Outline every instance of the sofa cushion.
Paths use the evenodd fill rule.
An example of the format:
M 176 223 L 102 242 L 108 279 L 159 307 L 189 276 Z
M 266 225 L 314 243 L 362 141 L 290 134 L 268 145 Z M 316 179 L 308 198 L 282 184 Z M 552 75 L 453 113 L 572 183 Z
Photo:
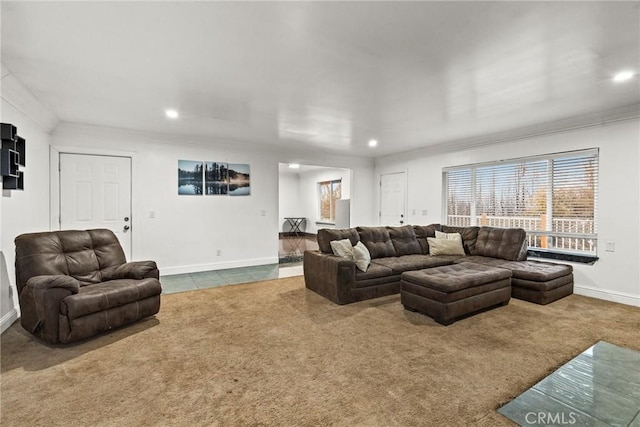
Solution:
M 421 247 L 417 239 L 412 226 L 408 225 L 407 226 L 397 227 L 387 227 L 393 245 L 397 256 L 417 254 L 421 254 Z
M 72 319 L 98 312 L 102 312 L 111 308 L 121 306 L 160 294 L 162 290 L 160 282 L 156 279 L 150 278 L 141 280 L 122 279 L 103 282 L 99 284 L 82 286 L 77 294 L 73 294 L 63 299 L 61 303 L 60 314 Z
M 475 255 L 477 238 L 480 227 L 473 226 L 467 227 L 458 227 L 443 225 L 442 228 L 442 232 L 449 233 L 458 233 L 462 236 L 464 250 L 467 255 Z
M 493 266 L 498 267 L 504 264 L 510 263 L 511 261 L 504 260 L 491 257 L 486 257 L 475 255 L 477 256 L 473 256 L 461 257 L 454 262 L 458 263 L 465 262 L 469 262 L 473 263 Z
M 559 264 L 547 262 L 531 261 L 514 261 L 510 262 L 506 262 L 499 266 L 502 268 L 506 268 L 512 271 L 513 277 L 519 279 L 535 282 L 544 282 L 572 274 L 572 266 L 563 264 Z
M 396 252 L 390 237 L 389 232 L 386 227 L 379 226 L 381 227 L 357 227 L 357 229 L 360 239 L 369 251 L 372 259 L 392 256 L 396 256 Z
M 430 237 L 435 237 L 435 231 L 441 231 L 441 224 L 432 224 L 427 226 L 413 225 L 414 232 L 419 243 L 421 248 L 421 254 L 425 255 L 429 254 L 429 248 L 427 238 Z
M 450 265 L 455 261 L 450 257 L 427 256 L 421 255 L 405 255 L 400 257 L 389 257 L 377 259 L 372 261 L 372 264 L 382 265 L 392 269 L 394 273 L 401 273 L 407 271 L 417 270 L 445 265 Z
M 518 228 L 507 228 L 481 227 L 478 233 L 475 249 L 475 255 L 498 258 L 508 260 L 518 261 L 526 259 L 526 234 L 525 230 Z
M 392 276 L 395 274 L 391 268 L 378 264 L 372 262 L 369 266 L 366 272 L 356 269 L 355 278 L 356 282 L 361 281 L 386 277 Z
M 349 239 L 353 247 L 360 240 L 358 232 L 354 228 L 344 229 L 325 229 L 327 228 L 318 230 L 317 235 L 317 239 L 319 248 L 321 252 L 330 254 L 333 253 L 330 243 L 331 241 L 336 240 Z
M 90 283 L 97 283 L 101 281 L 101 270 L 120 265 L 126 262 L 124 253 L 115 235 L 110 230 L 102 229 L 97 229 L 85 231 L 73 230 L 22 234 L 15 239 L 16 249 L 17 285 L 18 293 L 21 293 L 23 287 L 31 277 L 43 275 L 68 275 L 73 277 L 83 284 Z

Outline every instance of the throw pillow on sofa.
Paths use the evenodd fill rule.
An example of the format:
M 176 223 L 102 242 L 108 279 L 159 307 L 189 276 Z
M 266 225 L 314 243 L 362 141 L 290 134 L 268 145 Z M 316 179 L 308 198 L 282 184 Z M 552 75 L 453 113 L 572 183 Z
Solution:
M 341 240 L 335 240 L 330 242 L 331 247 L 334 255 L 354 261 L 353 248 L 349 239 L 343 239 Z
M 365 245 L 361 242 L 357 242 L 357 243 L 353 248 L 353 255 L 356 266 L 360 271 L 366 272 L 370 264 L 371 260 L 371 256 L 368 250 Z
M 430 255 L 466 255 L 462 244 L 462 239 L 436 238 L 432 238 L 428 237 L 427 240 L 429 245 Z
M 462 237 L 460 233 L 454 232 L 456 233 L 448 233 L 437 231 L 435 231 L 435 238 L 438 239 L 458 240 L 462 241 Z
M 343 239 L 341 240 L 335 240 L 330 242 L 331 247 L 334 255 L 350 260 L 354 261 L 358 269 L 366 273 L 371 261 L 371 257 L 369 252 L 365 245 L 361 242 L 357 242 L 356 246 L 352 246 L 349 239 Z

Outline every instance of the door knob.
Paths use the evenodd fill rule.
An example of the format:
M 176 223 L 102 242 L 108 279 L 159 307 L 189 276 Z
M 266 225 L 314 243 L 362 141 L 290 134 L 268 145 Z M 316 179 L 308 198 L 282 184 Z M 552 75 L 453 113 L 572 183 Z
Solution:
M 129 221 L 129 217 L 124 217 L 124 221 L 127 222 Z
M 130 228 L 130 226 L 126 225 L 125 224 L 124 229 L 125 232 L 129 230 Z

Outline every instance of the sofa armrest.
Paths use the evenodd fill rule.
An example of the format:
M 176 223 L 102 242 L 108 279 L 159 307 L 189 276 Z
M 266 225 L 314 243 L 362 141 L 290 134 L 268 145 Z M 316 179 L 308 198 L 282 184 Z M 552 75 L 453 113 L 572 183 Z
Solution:
M 304 274 L 306 287 L 338 304 L 346 304 L 352 302 L 351 290 L 354 286 L 355 280 L 355 263 L 350 260 L 317 251 L 305 251 L 304 256 Z
M 105 281 L 121 279 L 132 279 L 139 280 L 147 278 L 152 278 L 159 279 L 159 271 L 155 262 L 153 261 L 138 261 L 134 262 L 130 262 L 114 267 L 112 267 L 102 270 L 102 280 Z
M 60 306 L 63 299 L 79 292 L 80 286 L 79 281 L 70 276 L 62 275 L 42 275 L 30 278 L 25 285 L 20 294 L 19 299 L 21 311 L 21 324 L 25 329 L 50 343 L 55 343 L 59 342 L 58 332 L 60 312 Z
M 43 275 L 31 277 L 25 285 L 25 289 L 29 289 L 40 292 L 48 289 L 57 288 L 65 289 L 70 291 L 70 294 L 75 294 L 79 292 L 80 285 L 78 280 L 77 280 L 71 276 L 61 275 Z

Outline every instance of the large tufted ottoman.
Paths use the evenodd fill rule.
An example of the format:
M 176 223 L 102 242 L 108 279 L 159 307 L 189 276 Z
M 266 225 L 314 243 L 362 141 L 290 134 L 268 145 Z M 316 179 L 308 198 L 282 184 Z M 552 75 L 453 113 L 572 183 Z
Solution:
M 574 283 L 572 271 L 572 266 L 547 262 L 529 261 L 523 262 L 512 262 L 500 267 L 512 270 L 512 297 L 540 304 L 547 304 L 569 295 L 573 293 L 573 289 Z
M 511 271 L 504 269 L 479 264 L 467 263 L 460 263 L 452 265 L 402 273 L 401 280 L 401 301 L 406 309 L 419 312 L 430 316 L 437 322 L 444 325 L 448 325 L 452 323 L 458 318 L 498 304 L 507 305 L 511 296 Z

